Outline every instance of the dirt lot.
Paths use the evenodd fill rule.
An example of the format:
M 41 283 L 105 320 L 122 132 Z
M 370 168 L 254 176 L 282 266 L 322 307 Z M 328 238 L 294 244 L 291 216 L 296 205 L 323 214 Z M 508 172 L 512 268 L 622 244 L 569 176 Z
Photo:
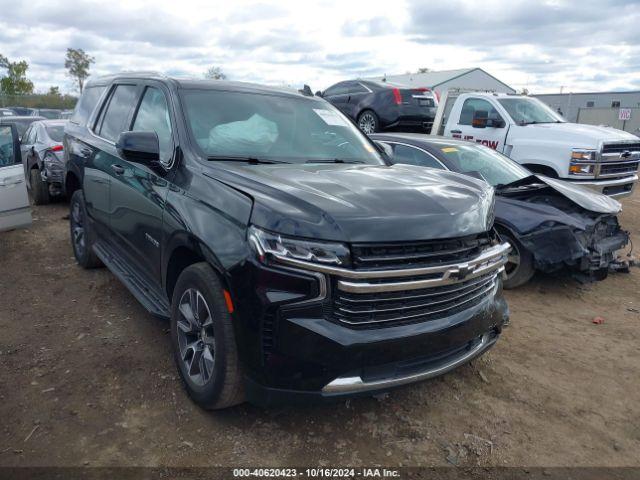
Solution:
M 167 324 L 151 317 L 106 269 L 84 271 L 75 265 L 69 243 L 66 203 L 35 208 L 32 229 L 0 234 L 0 466 L 136 465 L 200 466 L 217 465 L 275 466 L 280 465 L 447 465 L 640 466 L 640 268 L 630 274 L 617 274 L 598 284 L 582 285 L 567 277 L 537 276 L 528 286 L 506 294 L 512 310 L 512 323 L 490 354 L 444 377 L 399 390 L 384 398 L 368 398 L 321 407 L 288 408 L 266 411 L 247 405 L 220 412 L 205 412 L 193 405 L 182 390 L 171 359 Z M 640 245 L 640 195 L 624 201 L 623 225 L 633 232 L 635 245 Z M 601 314 L 607 323 L 594 326 L 592 318 Z

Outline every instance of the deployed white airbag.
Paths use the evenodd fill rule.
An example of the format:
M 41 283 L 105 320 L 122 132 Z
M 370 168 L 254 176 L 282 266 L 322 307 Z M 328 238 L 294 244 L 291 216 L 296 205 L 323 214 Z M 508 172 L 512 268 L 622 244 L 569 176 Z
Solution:
M 278 138 L 278 129 L 277 124 L 257 114 L 253 114 L 249 119 L 245 120 L 222 124 L 211 129 L 209 135 L 209 152 L 218 152 L 222 155 L 252 156 L 267 153 Z

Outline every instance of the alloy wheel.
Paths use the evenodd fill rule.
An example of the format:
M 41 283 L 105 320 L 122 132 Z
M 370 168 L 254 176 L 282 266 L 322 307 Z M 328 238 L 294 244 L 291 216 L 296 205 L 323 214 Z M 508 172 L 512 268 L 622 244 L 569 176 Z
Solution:
M 359 123 L 358 123 L 360 130 L 366 134 L 370 134 L 375 133 L 376 121 L 374 117 L 371 113 L 367 112 L 360 116 Z
M 183 369 L 186 375 L 195 385 L 204 386 L 211 378 L 213 374 L 215 361 L 215 341 L 213 327 L 213 321 L 208 304 L 201 292 L 194 288 L 188 288 L 182 295 L 179 301 L 177 327 L 178 342 Z
M 507 258 L 507 262 L 505 265 L 505 271 L 507 278 L 511 278 L 519 268 L 521 262 L 521 258 L 520 253 L 517 247 L 514 243 L 510 243 L 511 245 L 511 250 Z

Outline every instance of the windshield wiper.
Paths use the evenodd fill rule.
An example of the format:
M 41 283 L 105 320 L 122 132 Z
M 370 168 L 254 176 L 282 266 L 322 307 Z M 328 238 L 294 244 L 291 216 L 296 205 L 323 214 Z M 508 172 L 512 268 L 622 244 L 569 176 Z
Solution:
M 326 159 L 312 160 L 308 160 L 304 163 L 310 164 L 308 163 L 317 163 L 328 164 L 332 163 L 341 164 L 361 164 L 365 163 L 365 162 L 358 160 L 347 160 L 336 158 L 334 159 Z
M 559 120 L 554 120 L 556 121 L 540 121 L 520 122 L 519 126 L 524 126 L 534 124 L 540 124 L 559 123 L 566 123 Z
M 262 159 L 255 157 L 249 157 L 251 156 L 244 157 L 240 156 L 236 157 L 232 156 L 208 156 L 207 159 L 213 161 L 235 161 L 244 162 L 252 164 L 288 164 L 289 162 Z

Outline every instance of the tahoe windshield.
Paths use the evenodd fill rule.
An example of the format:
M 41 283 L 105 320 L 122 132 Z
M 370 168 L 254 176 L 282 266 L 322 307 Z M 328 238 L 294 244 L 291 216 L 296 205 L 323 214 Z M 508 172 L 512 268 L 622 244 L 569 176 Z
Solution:
M 506 185 L 527 177 L 532 173 L 508 158 L 490 148 L 478 145 L 461 145 L 457 144 L 452 145 L 441 146 L 440 149 L 446 160 L 447 166 L 452 170 L 459 173 L 472 174 L 479 173 L 491 186 Z
M 505 108 L 516 124 L 523 125 L 541 123 L 563 123 L 566 121 L 546 105 L 537 99 L 529 98 L 516 97 L 514 98 L 502 98 L 498 99 L 499 103 Z
M 298 98 L 284 95 L 210 90 L 189 89 L 183 91 L 183 100 L 187 118 L 193 140 L 206 156 L 213 160 L 235 159 L 294 163 L 333 162 L 377 164 L 385 164 L 380 155 L 364 135 L 345 117 L 336 109 L 326 102 L 302 97 Z

